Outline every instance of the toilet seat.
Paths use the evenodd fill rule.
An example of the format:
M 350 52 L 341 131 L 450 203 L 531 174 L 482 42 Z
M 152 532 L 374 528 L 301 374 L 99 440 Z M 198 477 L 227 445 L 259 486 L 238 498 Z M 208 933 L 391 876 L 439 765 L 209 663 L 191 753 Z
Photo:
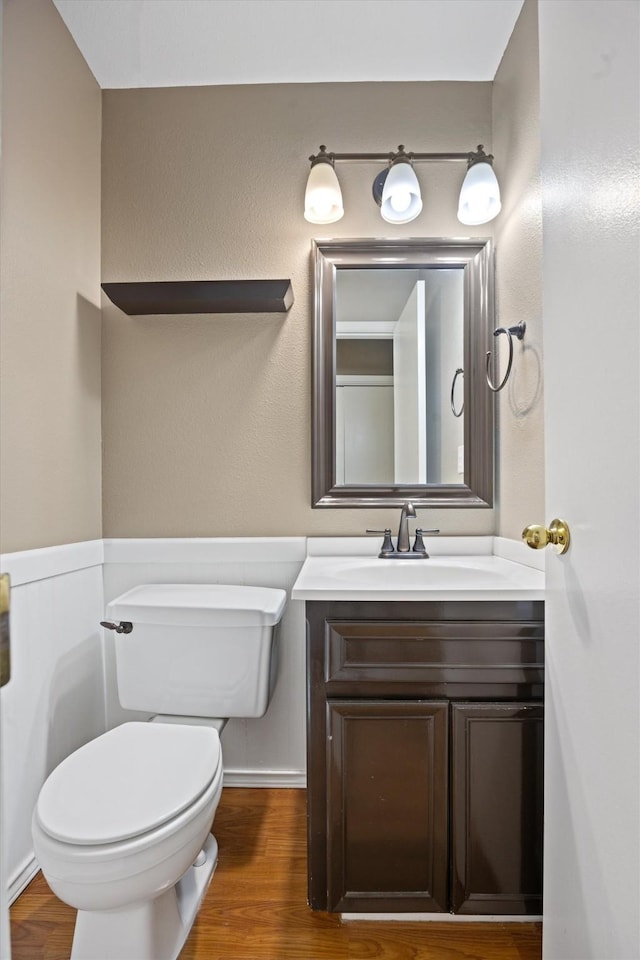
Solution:
M 115 842 L 91 845 L 62 841 L 49 836 L 41 827 L 34 811 L 32 832 L 36 857 L 51 889 L 60 899 L 79 910 L 115 910 L 155 897 L 176 882 L 192 864 L 210 835 L 211 826 L 222 790 L 223 770 L 221 765 L 207 790 L 190 806 L 176 817 L 138 836 Z
M 102 846 L 140 837 L 176 819 L 209 789 L 221 766 L 221 751 L 217 731 L 210 727 L 128 722 L 104 734 L 75 751 L 52 772 L 41 790 L 33 818 L 42 831 L 55 841 L 82 846 Z

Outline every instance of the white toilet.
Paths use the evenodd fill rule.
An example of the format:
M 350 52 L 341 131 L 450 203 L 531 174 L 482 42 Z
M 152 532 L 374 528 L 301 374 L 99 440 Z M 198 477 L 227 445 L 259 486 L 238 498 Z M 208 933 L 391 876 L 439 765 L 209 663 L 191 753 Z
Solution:
M 126 722 L 76 750 L 53 771 L 40 791 L 32 822 L 34 849 L 45 878 L 56 895 L 78 910 L 71 960 L 175 960 L 185 941 L 217 863 L 217 843 L 209 832 L 222 790 L 223 772 L 219 733 L 228 717 L 261 717 L 267 709 L 275 682 L 277 658 L 277 627 L 284 610 L 286 595 L 282 589 L 199 584 L 138 585 L 108 605 L 107 616 L 121 632 L 115 636 L 118 697 L 123 707 L 155 714 L 151 722 Z

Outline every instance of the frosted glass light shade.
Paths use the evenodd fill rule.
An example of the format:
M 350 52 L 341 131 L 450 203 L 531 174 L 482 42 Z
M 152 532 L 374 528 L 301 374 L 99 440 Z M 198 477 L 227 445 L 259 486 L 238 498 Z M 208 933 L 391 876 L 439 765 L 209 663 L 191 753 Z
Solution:
M 391 166 L 384 183 L 381 201 L 381 216 L 386 222 L 401 224 L 410 222 L 418 216 L 423 207 L 420 191 L 420 187 L 415 173 L 410 163 L 402 161 L 396 163 Z
M 332 164 L 326 161 L 322 161 L 314 164 L 311 168 L 306 187 L 304 216 L 307 221 L 318 224 L 326 224 L 338 221 L 344 214 L 343 202 L 339 183 Z
M 465 225 L 478 225 L 486 223 L 494 219 L 501 210 L 500 190 L 499 185 L 491 164 L 487 162 L 479 162 L 472 165 L 468 170 L 462 185 L 459 199 L 458 220 Z

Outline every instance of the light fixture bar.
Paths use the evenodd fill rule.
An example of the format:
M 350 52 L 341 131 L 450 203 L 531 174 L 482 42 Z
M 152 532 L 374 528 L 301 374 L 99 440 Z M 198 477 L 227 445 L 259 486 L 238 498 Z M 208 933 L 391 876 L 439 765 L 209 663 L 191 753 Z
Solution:
M 344 162 L 388 162 L 394 159 L 397 155 L 393 153 L 338 153 L 330 152 L 326 155 L 333 161 Z M 446 153 L 409 153 L 405 154 L 412 162 L 440 162 L 459 161 L 468 162 L 471 156 L 471 152 L 459 153 L 450 152 Z M 310 161 L 316 160 L 316 156 L 311 156 Z

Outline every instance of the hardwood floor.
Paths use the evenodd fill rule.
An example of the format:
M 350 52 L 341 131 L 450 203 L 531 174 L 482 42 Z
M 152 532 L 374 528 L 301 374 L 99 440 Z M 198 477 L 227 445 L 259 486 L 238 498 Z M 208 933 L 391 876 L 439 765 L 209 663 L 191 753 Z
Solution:
M 311 912 L 306 905 L 306 814 L 304 790 L 239 789 L 225 788 L 215 819 L 215 834 L 220 846 L 219 863 L 207 896 L 179 960 L 398 960 L 539 960 L 541 953 L 541 924 L 485 923 L 341 922 L 336 915 Z M 54 897 L 40 874 L 11 908 L 13 960 L 68 960 L 76 913 Z

